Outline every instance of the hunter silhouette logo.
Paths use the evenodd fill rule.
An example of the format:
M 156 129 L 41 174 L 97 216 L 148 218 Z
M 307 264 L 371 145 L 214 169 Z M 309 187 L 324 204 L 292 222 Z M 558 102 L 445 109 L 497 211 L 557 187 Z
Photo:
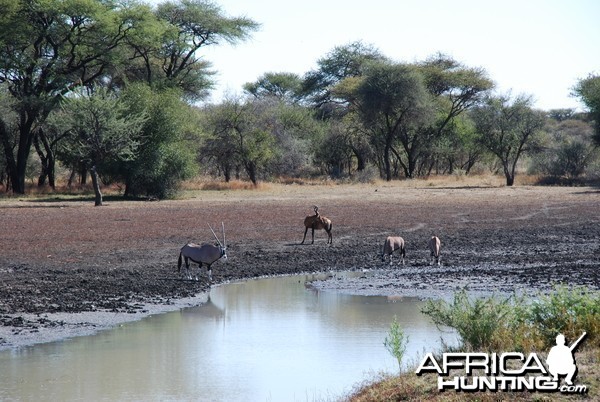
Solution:
M 526 355 L 520 352 L 489 353 L 475 352 L 444 352 L 441 357 L 436 358 L 433 353 L 427 353 L 414 374 L 418 375 L 434 372 L 438 374 L 438 391 L 452 390 L 465 392 L 504 391 L 527 391 L 558 392 L 566 394 L 582 394 L 587 392 L 587 386 L 580 384 L 574 385 L 573 380 L 577 372 L 577 368 L 573 353 L 586 335 L 585 331 L 571 346 L 567 346 L 564 335 L 559 333 L 556 337 L 556 345 L 551 348 L 548 354 L 545 365 L 538 354 L 533 352 Z M 565 376 L 565 384 L 561 385 L 559 376 Z
M 570 347 L 565 345 L 565 337 L 561 334 L 557 335 L 556 340 L 556 345 L 551 348 L 546 361 L 549 371 L 552 375 L 554 381 L 559 381 L 559 375 L 567 375 L 565 380 L 567 385 L 573 385 L 573 379 L 576 373 L 577 369 L 573 355 L 574 350 L 587 334 L 585 331 Z

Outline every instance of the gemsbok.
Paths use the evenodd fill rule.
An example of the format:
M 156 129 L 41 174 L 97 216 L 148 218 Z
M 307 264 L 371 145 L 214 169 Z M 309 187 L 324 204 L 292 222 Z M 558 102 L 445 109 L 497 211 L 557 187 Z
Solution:
M 441 242 L 439 238 L 437 236 L 433 235 L 428 242 L 428 246 L 430 251 L 431 260 L 430 265 L 433 265 L 434 261 L 434 259 L 438 266 L 441 264 Z
M 385 260 L 385 255 L 389 255 L 390 265 L 392 265 L 392 254 L 397 250 L 401 250 L 399 251 L 401 258 L 401 262 L 403 266 L 406 252 L 404 239 L 402 237 L 398 237 L 388 236 L 385 241 L 384 244 L 381 259 L 383 263 Z
M 212 281 L 212 264 L 222 258 L 227 261 L 224 225 L 222 222 L 223 238 L 223 243 L 221 243 L 210 225 L 208 225 L 216 240 L 218 245 L 207 244 L 207 243 L 200 245 L 192 243 L 188 243 L 181 248 L 178 260 L 178 272 L 181 272 L 182 258 L 185 262 L 186 270 L 186 277 L 191 280 L 192 278 L 192 274 L 190 267 L 189 260 L 198 264 L 198 269 L 200 270 L 203 264 L 207 266 L 209 281 Z M 194 279 L 198 280 L 198 275 L 196 275 Z
M 324 230 L 327 232 L 328 236 L 327 244 L 332 244 L 332 236 L 331 232 L 332 228 L 332 224 L 331 220 L 319 214 L 317 206 L 313 206 L 315 215 L 311 215 L 306 217 L 304 221 L 305 230 L 303 239 L 301 244 L 305 244 L 304 243 L 308 229 L 312 229 L 312 240 L 311 244 L 314 244 L 314 234 L 315 230 Z

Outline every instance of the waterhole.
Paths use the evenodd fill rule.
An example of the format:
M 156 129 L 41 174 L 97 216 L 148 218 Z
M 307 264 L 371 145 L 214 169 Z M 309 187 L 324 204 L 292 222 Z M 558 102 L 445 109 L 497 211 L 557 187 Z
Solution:
M 383 343 L 395 316 L 410 338 L 404 361 L 413 364 L 427 352 L 441 350 L 441 339 L 450 344 L 457 342 L 454 334 L 440 332 L 420 310 L 424 302 L 414 299 L 368 296 L 354 296 L 315 290 L 308 285 L 317 275 L 303 275 L 253 280 L 214 287 L 206 304 L 176 312 L 158 315 L 89 336 L 0 352 L 0 400 L 191 401 L 292 401 L 335 400 L 350 392 L 356 385 L 376 377 L 381 373 L 396 373 L 398 364 L 385 348 Z M 354 273 L 340 275 L 364 275 Z

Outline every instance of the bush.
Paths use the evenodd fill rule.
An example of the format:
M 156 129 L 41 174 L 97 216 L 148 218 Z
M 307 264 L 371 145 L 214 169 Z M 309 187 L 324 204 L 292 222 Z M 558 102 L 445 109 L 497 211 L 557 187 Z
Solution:
M 524 318 L 530 325 L 534 327 L 544 343 L 545 347 L 554 346 L 557 333 L 562 333 L 568 339 L 577 339 L 583 332 L 587 332 L 587 344 L 600 347 L 600 340 L 598 335 L 600 331 L 600 294 L 581 287 L 569 289 L 565 286 L 557 286 L 551 294 L 541 295 L 529 305 Z
M 429 315 L 437 326 L 448 326 L 456 329 L 466 347 L 474 350 L 489 349 L 492 345 L 493 336 L 505 320 L 510 311 L 510 298 L 503 300 L 495 298 L 469 298 L 465 290 L 463 290 L 454 294 L 453 303 L 448 303 L 442 300 L 430 300 L 422 310 L 424 314 Z
M 380 178 L 379 171 L 376 167 L 369 165 L 364 169 L 356 172 L 355 180 L 360 183 L 368 183 L 372 184 L 376 182 Z
M 523 297 L 512 296 L 504 300 L 493 297 L 489 298 L 469 298 L 464 290 L 456 293 L 452 303 L 439 300 L 428 301 L 422 312 L 430 316 L 436 325 L 456 328 L 466 348 L 473 350 L 502 350 L 521 351 L 544 350 L 554 345 L 556 336 L 560 333 L 570 340 L 576 340 L 583 332 L 587 332 L 586 346 L 600 347 L 600 292 L 593 291 L 580 287 L 571 290 L 564 286 L 558 286 L 549 294 L 540 293 L 528 301 Z
M 390 327 L 390 330 L 384 341 L 384 345 L 391 355 L 397 359 L 399 370 L 401 370 L 401 362 L 405 352 L 407 346 L 408 340 L 408 336 L 404 332 L 401 326 L 397 321 L 397 317 L 393 317 L 395 318 Z

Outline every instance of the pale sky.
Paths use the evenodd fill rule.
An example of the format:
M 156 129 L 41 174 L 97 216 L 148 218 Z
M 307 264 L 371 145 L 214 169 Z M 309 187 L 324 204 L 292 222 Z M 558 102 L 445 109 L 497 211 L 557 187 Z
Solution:
M 217 84 L 212 96 L 212 102 L 219 102 L 226 93 L 242 93 L 242 84 L 256 80 L 266 72 L 292 72 L 301 75 L 317 67 L 317 60 L 327 55 L 334 47 L 357 41 L 372 45 L 396 62 L 420 62 L 439 51 L 470 67 L 482 67 L 496 84 L 498 93 L 526 94 L 533 96 L 535 107 L 546 110 L 560 108 L 582 108 L 582 104 L 570 95 L 572 86 L 591 73 L 600 74 L 600 0 L 505 0 L 501 1 L 469 0 L 444 1 L 440 0 L 310 0 L 296 1 L 274 0 L 217 0 L 216 2 L 228 16 L 247 16 L 262 25 L 250 40 L 234 46 L 227 44 L 202 49 L 202 55 L 213 63 Z M 151 0 L 155 4 L 163 1 Z

